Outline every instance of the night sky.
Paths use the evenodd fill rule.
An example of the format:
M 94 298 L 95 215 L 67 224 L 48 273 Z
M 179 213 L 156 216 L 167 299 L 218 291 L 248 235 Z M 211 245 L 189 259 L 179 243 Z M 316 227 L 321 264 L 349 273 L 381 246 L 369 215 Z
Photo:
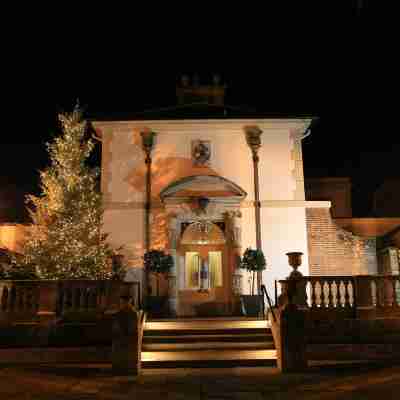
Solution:
M 36 24 L 26 23 L 30 15 L 23 17 L 24 34 L 20 40 L 15 34 L 4 47 L 5 71 L 1 76 L 3 104 L 2 115 L 0 170 L 0 202 L 3 208 L 9 204 L 14 210 L 22 203 L 23 193 L 38 191 L 38 170 L 47 166 L 46 144 L 57 129 L 57 113 L 72 110 L 77 97 L 85 108 L 87 117 L 114 117 L 118 112 L 127 115 L 143 110 L 175 105 L 175 85 L 180 75 L 198 73 L 203 80 L 209 79 L 213 73 L 219 73 L 228 86 L 225 104 L 251 108 L 264 115 L 309 115 L 319 117 L 311 135 L 303 141 L 305 176 L 350 176 L 353 182 L 353 213 L 357 216 L 368 216 L 371 211 L 371 194 L 385 177 L 399 176 L 400 138 L 398 124 L 398 84 L 400 71 L 397 59 L 399 46 L 391 16 L 392 12 L 379 1 L 346 0 L 333 2 L 311 1 L 296 9 L 286 1 L 281 2 L 284 7 L 274 13 L 264 9 L 234 10 L 196 10 L 169 18 L 160 11 L 150 19 L 133 15 L 125 21 L 118 21 L 110 15 L 108 19 L 81 18 L 61 20 L 48 18 Z

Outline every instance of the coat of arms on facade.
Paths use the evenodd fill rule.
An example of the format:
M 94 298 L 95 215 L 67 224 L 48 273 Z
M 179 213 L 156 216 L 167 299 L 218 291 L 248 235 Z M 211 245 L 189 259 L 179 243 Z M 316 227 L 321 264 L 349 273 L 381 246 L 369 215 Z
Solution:
M 211 153 L 211 145 L 210 141 L 198 140 L 194 140 L 196 141 L 192 141 L 192 159 L 195 166 L 208 166 L 210 165 Z

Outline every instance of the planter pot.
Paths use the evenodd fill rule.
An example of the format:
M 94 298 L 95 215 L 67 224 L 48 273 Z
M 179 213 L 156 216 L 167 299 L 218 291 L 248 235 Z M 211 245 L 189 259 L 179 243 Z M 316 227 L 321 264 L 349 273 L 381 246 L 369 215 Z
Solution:
M 258 317 L 262 316 L 263 308 L 263 295 L 241 295 L 240 297 L 242 313 L 243 315 L 251 317 Z
M 148 296 L 146 299 L 146 308 L 149 314 L 149 316 L 154 317 L 162 317 L 167 315 L 168 313 L 168 296 Z

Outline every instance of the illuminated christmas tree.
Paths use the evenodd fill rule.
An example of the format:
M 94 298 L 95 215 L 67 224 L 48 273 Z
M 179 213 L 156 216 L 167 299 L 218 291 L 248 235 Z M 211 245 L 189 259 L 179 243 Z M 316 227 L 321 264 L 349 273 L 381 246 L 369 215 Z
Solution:
M 51 163 L 49 167 L 40 173 L 42 192 L 40 196 L 29 195 L 27 199 L 33 224 L 28 240 L 25 245 L 23 263 L 28 266 L 34 266 L 40 278 L 45 279 L 107 279 L 112 277 L 111 264 L 111 258 L 113 251 L 106 241 L 106 235 L 101 233 L 103 211 L 101 194 L 98 189 L 98 169 L 93 169 L 87 166 L 86 162 L 95 145 L 92 140 L 86 138 L 87 134 L 86 124 L 78 107 L 72 113 L 59 116 L 62 127 L 62 134 L 51 143 L 47 145 Z

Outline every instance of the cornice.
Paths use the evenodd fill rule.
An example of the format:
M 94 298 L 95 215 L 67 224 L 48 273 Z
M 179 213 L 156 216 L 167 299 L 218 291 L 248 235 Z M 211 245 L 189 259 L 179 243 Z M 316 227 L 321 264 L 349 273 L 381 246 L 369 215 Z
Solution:
M 331 208 L 331 201 L 314 201 L 292 200 L 264 200 L 260 202 L 262 208 L 291 208 L 295 207 L 306 208 Z M 105 210 L 125 210 L 129 209 L 132 210 L 136 209 L 145 210 L 145 202 L 116 202 L 108 201 L 104 203 Z M 240 205 L 240 208 L 254 208 L 254 201 L 247 200 L 241 201 L 237 198 L 217 197 L 213 198 L 209 197 L 211 201 L 216 204 L 223 204 Z M 152 200 L 151 205 L 152 209 L 163 208 L 169 204 L 189 204 L 194 199 L 190 198 L 174 198 L 172 197 L 163 202 L 159 200 Z
M 280 130 L 291 130 L 297 132 L 304 132 L 311 122 L 311 118 L 290 118 L 288 119 L 249 119 L 215 120 L 170 120 L 166 121 L 154 120 L 132 121 L 91 121 L 96 128 L 101 130 L 126 131 L 137 130 L 141 131 L 145 128 L 150 128 L 158 133 L 163 133 L 163 131 L 172 132 L 192 132 L 208 130 L 225 132 L 228 131 L 243 134 L 245 126 L 256 125 L 264 132 Z

